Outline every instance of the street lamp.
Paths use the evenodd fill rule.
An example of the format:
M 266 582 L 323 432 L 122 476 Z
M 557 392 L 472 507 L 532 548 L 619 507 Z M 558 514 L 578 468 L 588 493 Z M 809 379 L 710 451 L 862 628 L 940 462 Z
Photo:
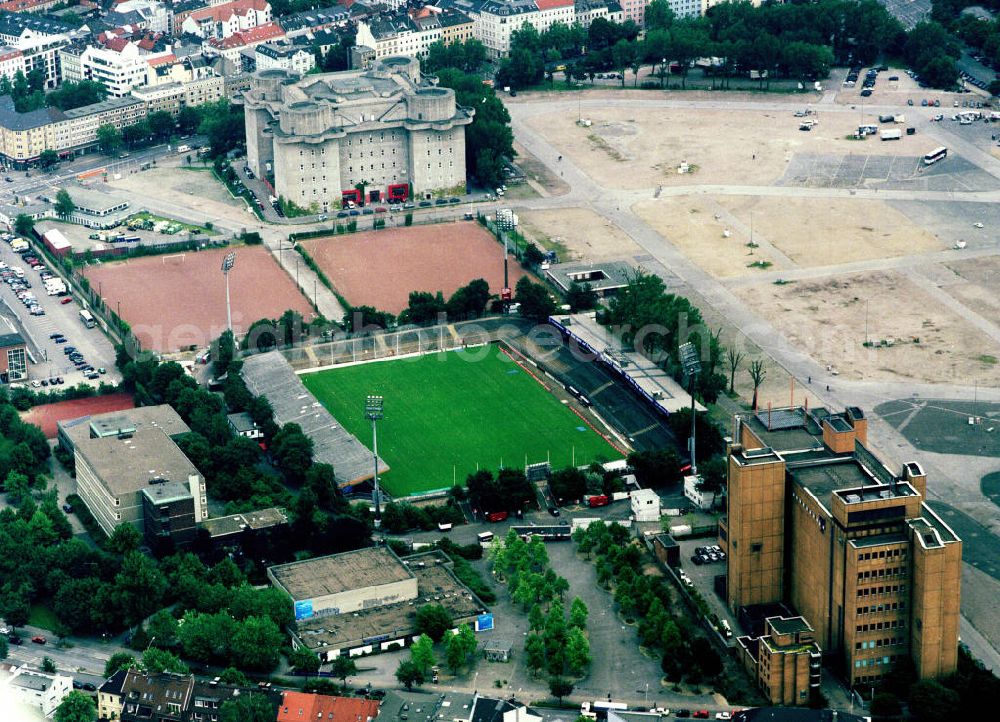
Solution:
M 234 266 L 236 254 L 235 251 L 230 251 L 225 257 L 222 264 L 221 269 L 225 277 L 226 289 L 227 329 L 232 332 L 231 308 L 230 301 L 229 273 Z
M 378 472 L 377 433 L 377 421 L 384 418 L 384 400 L 382 396 L 370 395 L 365 398 L 365 417 L 372 421 L 374 477 L 374 490 L 373 494 L 375 505 L 375 516 L 374 525 L 377 530 L 381 527 L 380 494 Z
M 680 363 L 689 381 L 689 391 L 691 398 L 691 433 L 689 441 L 689 451 L 691 463 L 691 476 L 697 475 L 695 447 L 695 379 L 701 368 L 698 350 L 694 343 L 686 342 L 680 346 L 678 354 Z

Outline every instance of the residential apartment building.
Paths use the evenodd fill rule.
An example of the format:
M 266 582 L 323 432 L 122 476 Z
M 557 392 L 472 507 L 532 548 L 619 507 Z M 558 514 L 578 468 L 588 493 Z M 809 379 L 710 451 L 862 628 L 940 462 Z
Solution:
M 539 10 L 535 0 L 487 0 L 479 9 L 478 16 L 474 17 L 474 36 L 485 45 L 490 55 L 495 58 L 506 56 L 510 50 L 510 39 L 512 34 L 527 23 L 539 27 Z
M 142 498 L 147 487 L 172 483 L 170 500 L 181 492 L 177 485 L 184 486 L 192 501 L 191 515 L 195 524 L 208 516 L 208 510 L 204 478 L 165 432 L 157 428 L 123 430 L 115 436 L 98 436 L 78 442 L 75 446 L 75 466 L 78 483 L 78 493 L 103 531 L 109 536 L 120 523 L 131 523 L 141 532 L 145 532 L 147 517 L 144 512 L 149 506 Z
M 98 688 L 98 717 L 103 720 L 117 720 L 121 722 L 218 722 L 221 708 L 225 702 L 250 694 L 261 694 L 267 697 L 274 710 L 269 719 L 276 719 L 280 697 L 277 693 L 216 683 L 196 681 L 193 676 L 168 673 L 146 674 L 134 668 L 118 671 Z M 349 722 L 359 722 L 352 716 Z
M 812 692 L 820 688 L 821 676 L 822 652 L 815 640 L 812 628 L 803 617 L 787 618 L 776 616 L 766 619 L 766 633 L 759 637 L 737 637 L 737 649 L 747 671 L 770 702 L 776 705 L 802 705 L 808 703 Z
M 115 5 L 115 13 L 128 15 L 137 14 L 141 19 L 139 23 L 129 23 L 139 25 L 154 31 L 164 33 L 171 33 L 171 14 L 167 3 L 163 3 L 152 0 L 126 0 Z M 126 20 L 132 20 L 131 16 Z
M 867 421 L 861 409 L 851 407 L 842 413 L 796 407 L 762 411 L 737 417 L 729 455 L 728 517 L 720 522 L 720 541 L 728 555 L 727 603 L 735 611 L 781 602 L 791 606 L 807 620 L 827 658 L 853 686 L 872 684 L 891 672 L 895 661 L 909 657 L 921 678 L 936 677 L 955 671 L 957 659 L 962 543 L 958 536 L 926 503 L 927 476 L 917 462 L 907 462 L 895 474 L 867 449 Z
M 6 701 L 13 702 L 14 710 L 5 705 L 5 710 L 14 711 L 19 707 L 39 713 L 46 718 L 52 718 L 57 707 L 72 690 L 73 680 L 71 676 L 59 674 L 50 674 L 28 668 L 24 665 L 0 664 L 0 696 Z M 15 714 L 15 719 L 21 718 Z
M 644 27 L 645 19 L 645 12 L 650 0 L 618 0 L 623 12 L 625 20 L 631 20 L 641 28 Z
M 470 17 L 456 10 L 440 10 L 429 6 L 408 11 L 402 11 L 390 16 L 379 16 L 359 21 L 355 43 L 359 46 L 374 48 L 376 59 L 398 56 L 425 58 L 432 44 L 439 41 L 447 44 L 472 38 L 474 23 Z
M 315 67 L 315 56 L 308 47 L 275 43 L 263 43 L 253 48 L 254 62 L 254 71 L 276 68 L 304 75 Z
M 189 13 L 181 25 L 181 31 L 206 39 L 212 38 L 225 39 L 236 33 L 254 28 L 272 21 L 271 4 L 265 0 L 234 0 L 234 1 L 202 8 Z
M 18 48 L 11 46 L 2 46 L 0 49 L 0 75 L 12 80 L 18 72 L 25 73 L 25 63 L 22 51 Z
M 252 49 L 261 44 L 282 39 L 285 35 L 284 31 L 277 22 L 273 22 L 235 33 L 223 39 L 213 38 L 207 40 L 203 46 L 204 52 L 207 57 L 215 56 L 224 58 L 233 64 L 238 69 L 242 67 L 241 56 L 244 50 Z
M 217 75 L 210 76 L 188 82 L 172 82 L 146 86 L 134 89 L 131 96 L 145 105 L 147 114 L 159 111 L 166 111 L 177 117 L 182 107 L 191 107 L 219 100 L 225 97 L 225 79 Z
M 0 4 L 0 10 L 18 13 L 46 13 L 62 0 L 9 0 Z
M 54 36 L 39 36 L 24 38 L 16 42 L 16 47 L 21 50 L 24 62 L 24 71 L 27 74 L 37 70 L 44 76 L 44 83 L 45 89 L 53 89 L 61 83 L 61 76 L 58 55 L 60 49 L 66 46 L 70 41 L 69 36 L 56 35 Z
M 0 10 L 0 42 L 7 44 L 18 45 L 23 40 L 34 38 L 50 38 L 58 36 L 73 36 L 77 34 L 85 34 L 89 32 L 85 25 L 79 29 L 52 17 L 32 14 Z
M 50 149 L 63 153 L 86 151 L 97 145 L 97 130 L 103 125 L 111 125 L 120 131 L 127 126 L 133 125 L 147 116 L 146 106 L 140 101 L 132 97 L 112 98 L 111 99 L 63 112 L 63 121 L 53 125 Z
M 465 126 L 471 123 L 475 110 L 458 107 L 453 90 L 439 87 L 421 78 L 419 61 L 408 58 L 385 58 L 371 70 L 313 75 L 301 78 L 279 69 L 256 72 L 251 89 L 244 94 L 248 157 L 250 168 L 263 178 L 273 174 L 276 193 L 304 208 L 315 206 L 327 210 L 341 205 L 342 199 L 348 196 L 360 201 L 405 198 L 410 191 L 417 194 L 448 190 L 465 192 Z M 354 186 L 364 181 L 368 188 L 364 200 Z
M 281 24 L 290 38 L 316 33 L 324 30 L 339 29 L 344 28 L 350 24 L 351 18 L 351 12 L 346 6 L 338 5 L 331 7 L 305 11 L 288 15 L 282 16 Z
M 128 43 L 119 51 L 93 45 L 65 47 L 59 52 L 63 68 L 63 79 L 69 81 L 91 80 L 104 86 L 110 98 L 122 98 L 128 96 L 134 88 L 145 85 L 150 70 L 149 59 L 152 57 L 141 51 L 136 44 Z
M 576 23 L 584 27 L 588 27 L 599 18 L 603 18 L 611 22 L 622 23 L 626 20 L 625 14 L 621 6 L 613 0 L 576 0 Z

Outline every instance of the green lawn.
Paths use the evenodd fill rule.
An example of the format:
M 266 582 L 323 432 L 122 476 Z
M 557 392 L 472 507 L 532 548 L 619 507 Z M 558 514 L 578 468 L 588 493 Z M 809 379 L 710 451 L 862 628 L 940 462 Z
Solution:
M 51 631 L 55 631 L 58 627 L 59 621 L 54 612 L 45 605 L 37 603 L 31 606 L 29 615 L 28 624 L 34 626 Z
M 576 464 L 621 457 L 613 447 L 494 346 L 393 361 L 370 363 L 303 375 L 304 384 L 342 425 L 370 448 L 371 424 L 363 416 L 366 395 L 384 395 L 385 419 L 379 422 L 379 454 L 392 468 L 382 477 L 385 488 L 395 496 L 446 488 L 480 468 L 518 467 L 550 459 L 554 469 Z

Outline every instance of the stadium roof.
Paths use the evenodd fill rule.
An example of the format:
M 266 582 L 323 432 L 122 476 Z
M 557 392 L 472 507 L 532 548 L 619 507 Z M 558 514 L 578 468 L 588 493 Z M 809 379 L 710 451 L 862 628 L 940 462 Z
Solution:
M 250 357 L 245 360 L 242 375 L 249 390 L 256 396 L 265 396 L 273 408 L 275 421 L 280 425 L 293 422 L 299 424 L 303 431 L 314 443 L 313 459 L 315 463 L 326 463 L 332 465 L 338 485 L 342 487 L 355 485 L 373 478 L 372 453 L 355 437 L 346 430 L 316 399 L 305 387 L 285 358 L 278 351 Z M 383 474 L 390 468 L 379 458 L 379 473 Z

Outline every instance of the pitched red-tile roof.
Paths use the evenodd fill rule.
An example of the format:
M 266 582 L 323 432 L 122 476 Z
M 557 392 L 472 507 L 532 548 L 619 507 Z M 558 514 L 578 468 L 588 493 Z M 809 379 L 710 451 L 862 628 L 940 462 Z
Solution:
M 278 711 L 277 722 L 367 722 L 378 715 L 379 706 L 377 701 L 368 699 L 339 697 L 290 691 L 285 691 Z
M 574 5 L 574 0 L 536 0 L 536 4 L 540 10 L 544 10 L 553 9 L 561 7 L 565 7 Z

